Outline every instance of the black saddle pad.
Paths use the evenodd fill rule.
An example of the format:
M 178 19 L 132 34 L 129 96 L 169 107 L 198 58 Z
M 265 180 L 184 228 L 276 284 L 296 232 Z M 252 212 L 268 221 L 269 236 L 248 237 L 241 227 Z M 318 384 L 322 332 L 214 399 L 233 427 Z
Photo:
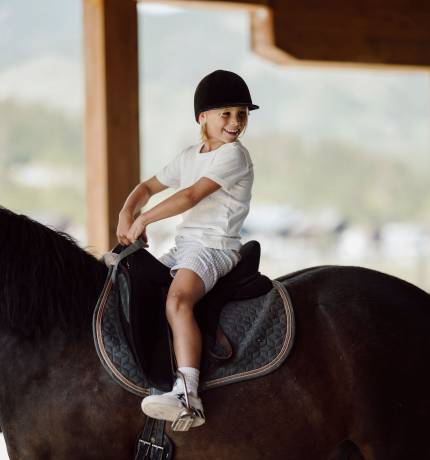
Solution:
M 295 326 L 292 304 L 284 283 L 274 280 L 272 289 L 267 293 L 253 299 L 232 301 L 227 303 L 221 312 L 220 323 L 236 351 L 228 361 L 214 360 L 211 355 L 207 340 L 204 340 L 200 385 L 200 391 L 208 390 L 213 388 L 262 376 L 274 371 L 283 363 L 293 346 Z M 103 365 L 111 377 L 124 388 L 136 395 L 145 396 L 150 393 L 150 388 L 157 388 L 163 391 L 169 391 L 173 382 L 166 384 L 152 381 L 138 363 L 126 337 L 122 325 L 121 315 L 114 297 L 111 282 L 105 286 L 105 294 L 95 310 L 93 324 L 96 349 Z

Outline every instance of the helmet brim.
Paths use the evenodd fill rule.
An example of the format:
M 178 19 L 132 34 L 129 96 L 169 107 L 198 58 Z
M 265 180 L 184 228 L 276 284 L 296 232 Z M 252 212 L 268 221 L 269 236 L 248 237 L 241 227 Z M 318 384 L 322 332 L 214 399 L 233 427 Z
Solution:
M 229 107 L 248 107 L 249 111 L 254 110 L 261 108 L 258 105 L 252 104 L 245 102 L 241 103 L 235 102 L 228 102 L 220 104 L 219 104 L 203 107 L 197 115 L 196 118 L 197 123 L 198 121 L 198 117 L 200 113 L 218 108 Z

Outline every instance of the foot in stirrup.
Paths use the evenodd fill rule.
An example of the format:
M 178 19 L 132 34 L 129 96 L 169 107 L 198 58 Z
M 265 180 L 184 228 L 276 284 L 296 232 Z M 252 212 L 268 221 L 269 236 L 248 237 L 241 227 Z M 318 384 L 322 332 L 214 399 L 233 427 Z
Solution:
M 141 406 L 143 411 L 146 415 L 155 419 L 164 420 L 174 422 L 187 406 L 186 400 L 184 392 L 173 389 L 172 391 L 159 395 L 150 395 L 143 399 Z M 191 427 L 196 427 L 205 423 L 205 418 L 201 399 L 199 397 L 189 393 L 188 398 L 191 410 L 192 410 L 194 417 Z

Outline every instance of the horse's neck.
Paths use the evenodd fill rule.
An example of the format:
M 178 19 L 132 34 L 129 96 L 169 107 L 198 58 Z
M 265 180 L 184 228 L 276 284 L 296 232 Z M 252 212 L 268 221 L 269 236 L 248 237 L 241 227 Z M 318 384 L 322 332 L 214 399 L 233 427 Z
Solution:
M 63 453 L 74 451 L 74 458 L 85 458 L 89 449 L 93 452 L 102 451 L 104 460 L 116 460 L 130 458 L 131 454 L 129 450 L 133 439 L 142 427 L 142 415 L 140 409 L 139 398 L 128 393 L 112 381 L 100 364 L 92 342 L 91 331 L 76 341 L 70 340 L 66 333 L 57 330 L 39 341 L 27 341 L 8 331 L 0 335 L 0 373 L 2 377 L 0 387 L 0 418 L 3 431 L 12 448 L 13 458 L 39 458 L 37 453 L 41 445 L 52 458 L 63 459 L 70 457 Z M 111 438 L 105 433 L 111 433 L 115 438 L 116 450 L 105 444 L 111 442 Z M 76 443 L 76 433 L 83 427 L 78 437 L 83 437 L 86 442 Z M 52 430 L 62 436 L 52 436 Z M 118 424 L 118 420 L 128 422 Z

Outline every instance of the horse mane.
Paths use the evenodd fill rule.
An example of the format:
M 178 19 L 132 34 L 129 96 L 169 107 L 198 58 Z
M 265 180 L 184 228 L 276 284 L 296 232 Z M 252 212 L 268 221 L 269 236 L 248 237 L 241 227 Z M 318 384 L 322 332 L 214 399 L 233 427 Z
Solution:
M 51 229 L 23 215 L 16 214 L 0 206 L 0 325 L 28 337 L 47 335 L 55 326 L 66 332 L 80 333 L 86 327 L 89 331 L 91 327 L 90 318 L 103 284 L 107 270 L 104 264 L 78 246 L 75 240 L 68 234 Z

